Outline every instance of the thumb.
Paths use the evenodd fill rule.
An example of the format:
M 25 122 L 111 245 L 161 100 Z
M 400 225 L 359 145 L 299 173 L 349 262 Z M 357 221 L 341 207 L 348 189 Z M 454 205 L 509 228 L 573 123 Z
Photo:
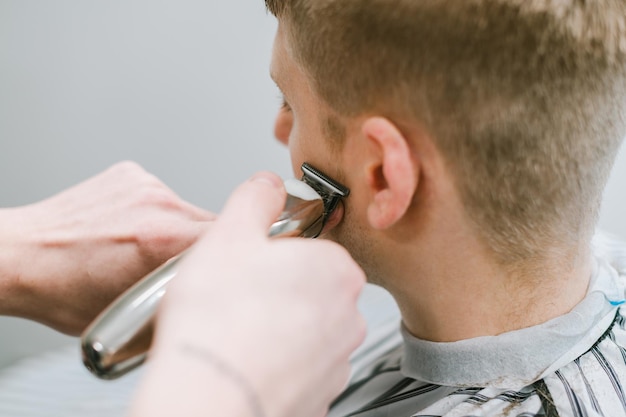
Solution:
M 256 174 L 249 180 L 237 187 L 227 201 L 216 223 L 216 227 L 227 227 L 230 234 L 240 235 L 260 232 L 267 237 L 270 226 L 280 214 L 285 205 L 286 193 L 282 179 L 274 174 L 267 172 L 261 172 Z

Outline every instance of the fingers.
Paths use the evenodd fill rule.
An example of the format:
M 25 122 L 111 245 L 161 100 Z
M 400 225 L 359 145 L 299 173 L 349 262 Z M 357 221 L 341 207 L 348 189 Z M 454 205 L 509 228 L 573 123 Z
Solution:
M 251 236 L 256 232 L 261 232 L 265 237 L 271 225 L 279 215 L 284 206 L 286 195 L 282 180 L 274 174 L 266 172 L 262 172 L 255 175 L 249 180 L 241 185 L 232 193 L 216 223 L 216 227 L 226 224 L 230 229 L 232 234 L 245 234 L 246 237 Z

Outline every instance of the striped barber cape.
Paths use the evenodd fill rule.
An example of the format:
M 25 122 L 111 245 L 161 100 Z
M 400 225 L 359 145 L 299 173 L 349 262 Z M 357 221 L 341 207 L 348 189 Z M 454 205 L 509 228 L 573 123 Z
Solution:
M 328 417 L 489 417 L 493 416 L 520 417 L 544 416 L 615 417 L 626 416 L 626 320 L 619 307 L 624 303 L 624 286 L 626 279 L 626 244 L 598 234 L 594 240 L 596 266 L 586 298 L 566 315 L 537 326 L 496 336 L 484 337 L 453 343 L 434 343 L 416 339 L 403 328 L 381 326 L 375 335 L 370 335 L 367 346 L 363 346 L 353 360 L 353 376 L 348 387 L 332 406 Z

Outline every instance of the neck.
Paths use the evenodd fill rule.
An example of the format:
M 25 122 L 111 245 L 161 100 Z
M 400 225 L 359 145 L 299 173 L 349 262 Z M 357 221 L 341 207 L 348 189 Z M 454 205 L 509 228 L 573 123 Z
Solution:
M 472 238 L 470 233 L 459 233 L 456 227 L 456 234 L 440 233 L 439 236 L 453 236 L 453 239 L 426 239 L 426 243 L 417 247 L 412 246 L 412 253 L 402 253 L 395 248 L 394 262 L 397 267 L 391 279 L 381 283 L 395 298 L 402 314 L 404 324 L 411 334 L 421 339 L 438 342 L 450 342 L 482 336 L 491 336 L 540 324 L 568 312 L 583 299 L 587 291 L 591 274 L 591 256 L 588 248 L 576 248 L 569 251 L 551 251 L 555 255 L 519 268 L 505 268 L 492 261 L 479 242 Z M 413 260 L 411 267 L 400 270 L 407 259 Z
M 449 242 L 443 247 L 430 246 L 432 253 L 424 257 L 407 259 L 427 259 L 431 260 L 394 282 L 386 282 L 386 286 L 398 303 L 406 328 L 417 338 L 438 342 L 450 342 L 482 336 L 491 336 L 540 324 L 568 312 L 583 299 L 587 291 L 591 274 L 590 257 L 586 252 L 567 268 L 559 259 L 549 260 L 531 266 L 527 271 L 537 271 L 533 273 L 511 271 L 494 264 L 474 249 L 479 245 L 467 245 L 465 241 Z M 446 253 L 455 255 L 446 257 L 441 255 Z

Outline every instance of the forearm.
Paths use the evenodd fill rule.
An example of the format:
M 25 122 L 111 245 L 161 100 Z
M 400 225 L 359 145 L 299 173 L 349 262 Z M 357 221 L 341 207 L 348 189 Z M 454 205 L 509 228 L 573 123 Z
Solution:
M 75 291 L 69 279 L 80 279 L 86 275 L 82 272 L 82 262 L 85 258 L 84 253 L 73 249 L 76 233 L 69 233 L 64 225 L 60 226 L 58 222 L 50 221 L 50 215 L 63 219 L 64 215 L 63 210 L 52 210 L 40 202 L 33 204 L 14 208 L 0 209 L 0 315 L 8 315 L 34 320 L 69 334 L 77 334 L 76 329 L 82 329 L 92 317 L 81 311 L 77 314 L 68 312 L 65 303 L 77 304 L 81 293 Z
M 63 277 L 75 274 L 74 269 L 79 260 L 68 258 L 64 252 L 66 244 L 63 240 L 62 231 L 53 223 L 46 221 L 46 208 L 41 203 L 0 210 L 0 307 L 0 314 L 20 317 L 37 321 L 46 325 L 53 325 L 60 321 L 65 326 L 56 326 L 59 330 L 69 333 L 76 333 L 71 331 L 79 320 L 67 314 L 59 299 L 73 298 L 67 290 L 69 286 L 63 281 Z

